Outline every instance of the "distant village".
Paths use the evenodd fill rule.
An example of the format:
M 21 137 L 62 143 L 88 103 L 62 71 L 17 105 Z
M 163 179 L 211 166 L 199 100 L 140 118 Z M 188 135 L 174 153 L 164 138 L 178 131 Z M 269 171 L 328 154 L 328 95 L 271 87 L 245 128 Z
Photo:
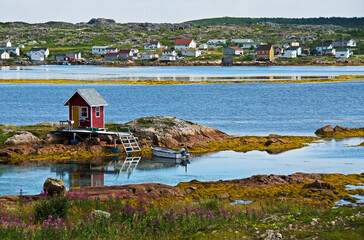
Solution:
M 336 58 L 349 58 L 353 56 L 352 47 L 356 47 L 356 40 L 352 39 L 340 39 L 327 41 L 315 46 L 303 45 L 295 39 L 285 40 L 276 45 L 267 44 L 261 41 L 250 39 L 210 39 L 205 43 L 198 44 L 194 39 L 177 39 L 174 43 L 174 47 L 170 48 L 164 46 L 158 41 L 152 41 L 144 45 L 144 49 L 119 49 L 115 47 L 105 46 L 92 46 L 91 51 L 92 55 L 98 56 L 106 61 L 151 61 L 170 62 L 186 60 L 210 54 L 209 51 L 219 49 L 224 57 L 221 59 L 223 64 L 229 64 L 233 63 L 233 56 L 249 56 L 248 60 L 265 61 L 272 61 L 279 58 L 286 59 L 292 59 L 307 56 L 332 56 Z M 24 45 L 13 46 L 9 40 L 0 42 L 0 60 L 13 58 L 11 57 L 20 56 L 21 49 L 24 49 Z M 50 58 L 50 50 L 46 47 L 33 47 L 26 54 L 30 61 L 41 62 Z M 84 60 L 81 52 L 69 52 L 65 54 L 57 54 L 51 58 L 58 63 L 70 63 Z

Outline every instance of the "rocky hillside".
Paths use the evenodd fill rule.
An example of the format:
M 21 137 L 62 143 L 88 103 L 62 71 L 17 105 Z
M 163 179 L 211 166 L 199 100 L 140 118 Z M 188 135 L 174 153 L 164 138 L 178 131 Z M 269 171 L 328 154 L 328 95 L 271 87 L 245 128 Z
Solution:
M 248 24 L 204 24 L 198 25 L 197 22 L 190 22 L 174 24 L 168 23 L 116 23 L 113 19 L 94 18 L 89 21 L 74 24 L 70 23 L 52 21 L 44 23 L 32 24 L 21 22 L 12 22 L 0 23 L 0 40 L 9 39 L 16 47 L 19 43 L 25 45 L 24 53 L 34 46 L 45 46 L 50 48 L 51 54 L 64 53 L 68 51 L 82 51 L 83 54 L 90 54 L 92 45 L 108 45 L 120 48 L 143 48 L 143 45 L 151 41 L 160 41 L 164 46 L 172 47 L 176 38 L 193 38 L 199 43 L 205 42 L 209 39 L 223 38 L 225 39 L 244 38 L 259 39 L 263 41 L 273 43 L 278 42 L 283 39 L 295 39 L 299 40 L 304 44 L 309 44 L 316 41 L 320 44 L 320 39 L 345 38 L 363 39 L 363 30 L 334 25 L 325 25 L 283 24 L 279 24 L 268 22 L 260 22 Z M 363 21 L 361 17 L 358 21 Z

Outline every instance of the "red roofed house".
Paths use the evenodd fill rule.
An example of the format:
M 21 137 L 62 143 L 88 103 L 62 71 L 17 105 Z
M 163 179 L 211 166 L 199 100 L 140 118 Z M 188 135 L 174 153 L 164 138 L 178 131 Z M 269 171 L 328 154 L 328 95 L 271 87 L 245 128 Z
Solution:
M 130 59 L 133 55 L 133 51 L 130 49 L 122 49 L 121 50 L 120 49 L 118 53 L 118 57 L 119 59 L 123 59 L 125 60 Z
M 196 42 L 192 39 L 177 39 L 174 44 L 175 46 L 175 50 L 181 50 L 185 49 L 196 48 Z
M 93 88 L 91 89 L 77 89 L 71 96 L 63 105 L 69 107 L 69 119 L 74 121 L 73 128 L 85 128 L 89 127 L 98 128 L 104 128 L 104 106 L 107 106 L 108 104 L 102 96 Z
M 104 56 L 104 60 L 118 60 L 119 52 L 114 53 L 112 52 L 108 52 L 110 53 L 106 53 Z
M 243 49 L 239 47 L 227 47 L 229 48 L 224 48 L 223 51 L 223 55 L 242 55 L 243 53 Z

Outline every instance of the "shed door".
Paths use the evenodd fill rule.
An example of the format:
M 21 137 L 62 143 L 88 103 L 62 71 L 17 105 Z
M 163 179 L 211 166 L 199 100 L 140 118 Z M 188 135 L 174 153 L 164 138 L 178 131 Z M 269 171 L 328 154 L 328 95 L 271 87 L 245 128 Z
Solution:
M 74 121 L 73 128 L 78 128 L 79 126 L 79 107 L 77 106 L 73 106 L 72 109 L 72 120 Z

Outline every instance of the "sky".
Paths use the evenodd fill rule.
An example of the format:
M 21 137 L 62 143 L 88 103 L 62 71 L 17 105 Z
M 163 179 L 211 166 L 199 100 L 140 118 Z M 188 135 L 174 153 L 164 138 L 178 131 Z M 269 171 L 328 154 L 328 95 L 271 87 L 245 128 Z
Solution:
M 138 22 L 167 23 L 179 23 L 190 20 L 218 17 L 288 17 L 292 18 L 323 17 L 364 17 L 364 0 L 352 0 L 348 2 L 341 0 L 101 0 L 0 0 L 0 9 L 2 9 L 0 16 L 0 22 L 4 22 L 21 21 L 31 23 L 40 23 L 50 21 L 59 21 L 76 23 L 81 22 L 86 22 L 93 18 L 105 18 L 114 19 L 117 23 Z

